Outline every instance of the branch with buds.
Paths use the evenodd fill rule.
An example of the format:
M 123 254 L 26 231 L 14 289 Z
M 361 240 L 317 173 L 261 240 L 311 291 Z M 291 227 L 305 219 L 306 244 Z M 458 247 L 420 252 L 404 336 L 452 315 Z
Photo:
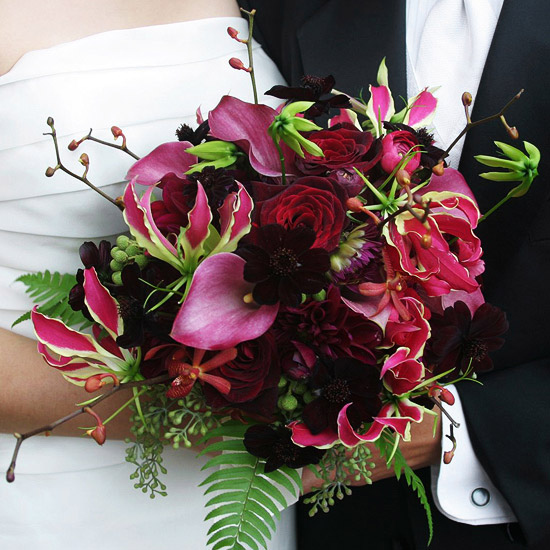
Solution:
M 79 161 L 85 168 L 83 175 L 81 176 L 73 172 L 64 166 L 61 160 L 60 155 L 56 132 L 54 124 L 54 119 L 48 116 L 47 123 L 52 132 L 48 132 L 43 135 L 51 135 L 54 145 L 57 163 L 55 167 L 48 167 L 45 173 L 46 177 L 52 177 L 58 169 L 66 173 L 72 177 L 82 182 L 121 210 L 123 209 L 123 205 L 118 201 L 109 196 L 103 191 L 94 185 L 88 180 L 87 175 L 90 161 L 88 156 L 85 152 L 81 155 Z M 72 143 L 69 147 L 72 151 L 77 148 L 75 147 L 71 149 Z
M 88 134 L 79 140 L 72 140 L 68 147 L 69 150 L 73 151 L 77 149 L 79 145 L 85 141 L 92 141 L 106 146 L 111 147 L 126 153 L 136 160 L 140 160 L 140 157 L 128 149 L 125 135 L 121 129 L 116 126 L 112 126 L 111 131 L 115 140 L 122 136 L 122 144 L 120 145 L 102 140 L 92 136 L 92 130 L 91 127 Z
M 23 434 L 13 433 L 17 440 L 11 462 L 6 474 L 6 480 L 12 483 L 15 479 L 15 470 L 18 454 L 23 441 L 33 436 L 43 433 L 48 434 L 57 427 L 65 423 L 82 414 L 88 414 L 94 417 L 96 421 L 96 427 L 86 432 L 99 444 L 103 444 L 106 437 L 106 429 L 104 424 L 96 413 L 92 409 L 101 402 L 111 397 L 121 390 L 139 387 L 147 387 L 168 382 L 174 378 L 167 374 L 150 379 L 131 382 L 123 384 L 117 384 L 108 392 L 100 396 L 94 401 L 51 423 Z

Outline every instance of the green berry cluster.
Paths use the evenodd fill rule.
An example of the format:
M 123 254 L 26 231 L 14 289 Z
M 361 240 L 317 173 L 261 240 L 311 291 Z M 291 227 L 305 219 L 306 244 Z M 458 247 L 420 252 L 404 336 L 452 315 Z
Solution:
M 361 481 L 367 484 L 372 484 L 371 472 L 375 465 L 372 461 L 372 452 L 366 444 L 359 444 L 354 449 L 349 449 L 342 445 L 337 445 L 327 451 L 323 457 L 318 467 L 310 467 L 323 482 L 321 488 L 312 493 L 312 495 L 304 499 L 304 504 L 312 504 L 308 515 L 313 516 L 319 511 L 328 512 L 330 507 L 335 504 L 335 498 L 341 500 L 346 496 L 351 495 L 350 480 Z
M 279 390 L 279 396 L 277 406 L 287 420 L 298 419 L 304 406 L 310 402 L 315 398 L 308 389 L 307 384 L 299 381 L 288 380 L 285 376 L 281 376 L 278 386 Z
M 118 285 L 122 284 L 121 272 L 125 266 L 131 263 L 137 263 L 140 268 L 146 267 L 148 260 L 144 253 L 144 249 L 138 246 L 137 242 L 125 235 L 119 235 L 116 240 L 116 244 L 111 250 L 111 259 L 110 266 L 113 272 L 112 275 L 112 282 Z

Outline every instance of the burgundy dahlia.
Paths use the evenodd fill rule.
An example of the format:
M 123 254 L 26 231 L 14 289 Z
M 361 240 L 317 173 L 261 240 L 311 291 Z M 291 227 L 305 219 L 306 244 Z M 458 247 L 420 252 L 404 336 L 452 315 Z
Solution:
M 283 427 L 278 428 L 265 425 L 254 425 L 249 428 L 245 434 L 244 440 L 244 444 L 248 452 L 254 456 L 266 459 L 264 470 L 267 473 L 274 471 L 285 465 L 291 468 L 296 469 L 312 464 L 317 464 L 326 451 L 312 447 L 300 447 L 294 444 L 291 439 L 292 432 L 288 429 Z
M 472 317 L 470 310 L 466 304 L 460 301 L 445 310 L 442 315 L 433 314 L 430 321 L 432 336 L 428 341 L 425 356 L 426 364 L 435 366 L 434 373 L 438 374 L 451 370 L 450 379 L 457 378 L 461 372 L 466 372 L 470 365 L 475 373 L 493 369 L 493 362 L 488 353 L 501 348 L 504 343 L 502 336 L 508 329 L 509 325 L 505 314 L 498 308 L 487 303 L 482 304 Z
M 316 236 L 314 230 L 301 226 L 288 230 L 277 224 L 269 224 L 258 229 L 256 233 L 256 244 L 243 247 L 239 253 L 246 261 L 244 268 L 244 280 L 255 284 L 253 291 L 253 298 L 259 304 L 275 304 L 280 301 L 283 305 L 297 306 L 301 301 L 302 294 L 316 294 L 327 285 L 326 273 L 330 268 L 329 255 L 326 250 L 319 248 L 311 248 L 315 241 Z
M 342 302 L 339 289 L 335 286 L 330 286 L 327 292 L 326 299 L 320 301 L 311 299 L 296 307 L 285 307 L 280 309 L 274 328 L 281 346 L 288 342 L 292 342 L 302 356 L 308 357 L 302 346 L 306 346 L 311 350 L 311 354 L 326 356 L 333 359 L 340 357 L 348 357 L 356 359 L 367 365 L 372 365 L 376 364 L 375 348 L 381 343 L 382 333 L 380 327 L 360 314 L 353 311 Z

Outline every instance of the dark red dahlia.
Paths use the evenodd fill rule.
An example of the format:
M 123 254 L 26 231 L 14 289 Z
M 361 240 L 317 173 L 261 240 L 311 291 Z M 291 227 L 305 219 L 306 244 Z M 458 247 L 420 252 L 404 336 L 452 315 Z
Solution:
M 382 342 L 382 332 L 380 327 L 360 314 L 353 311 L 342 302 L 339 289 L 335 286 L 329 286 L 325 300 L 320 300 L 311 299 L 296 307 L 285 307 L 280 310 L 274 328 L 281 346 L 288 342 L 298 342 L 310 348 L 311 352 L 317 355 L 323 355 L 333 359 L 340 357 L 348 357 L 356 359 L 365 364 L 372 365 L 376 364 L 375 348 Z M 297 350 L 301 355 L 305 355 L 301 345 Z
M 330 268 L 329 255 L 326 250 L 319 248 L 311 248 L 316 238 L 315 232 L 309 228 L 301 226 L 289 230 L 277 224 L 269 224 L 258 229 L 256 233 L 256 244 L 244 247 L 238 252 L 246 261 L 244 268 L 244 279 L 249 282 L 256 283 L 253 292 L 253 298 L 259 304 L 275 304 L 279 302 L 285 305 L 296 306 L 301 302 L 302 294 L 316 294 L 327 285 L 326 273 Z
M 318 397 L 304 408 L 302 418 L 312 434 L 319 434 L 329 427 L 337 433 L 337 418 L 342 408 L 347 404 L 351 404 L 347 411 L 347 416 L 353 428 L 358 429 L 363 422 L 370 422 L 376 414 L 380 411 L 381 403 L 379 395 L 382 388 L 379 371 L 376 367 L 364 364 L 358 360 L 346 357 L 335 359 L 319 358 L 309 382 L 311 392 Z
M 283 427 L 276 427 L 265 425 L 254 425 L 249 428 L 245 434 L 244 439 L 244 444 L 248 452 L 254 456 L 266 459 L 264 471 L 268 473 L 278 469 L 284 465 L 296 469 L 312 464 L 317 464 L 320 460 L 326 451 L 312 447 L 300 447 L 294 444 L 291 439 L 291 431 Z
M 462 373 L 466 372 L 469 367 L 475 372 L 487 371 L 493 369 L 493 362 L 488 353 L 501 348 L 504 343 L 502 336 L 509 328 L 506 316 L 500 309 L 487 303 L 481 305 L 472 317 L 470 310 L 464 302 L 458 301 L 451 307 L 445 309 L 443 315 L 433 314 L 430 321 L 433 336 L 428 340 L 425 355 L 425 362 L 429 365 L 434 365 L 434 373 L 439 374 L 450 370 L 454 371 L 447 378 L 454 379 Z

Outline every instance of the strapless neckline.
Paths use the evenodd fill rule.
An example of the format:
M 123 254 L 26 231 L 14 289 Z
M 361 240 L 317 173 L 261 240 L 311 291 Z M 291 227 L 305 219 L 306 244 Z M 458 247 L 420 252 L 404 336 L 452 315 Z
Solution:
M 0 85 L 40 76 L 44 74 L 52 74 L 51 62 L 64 59 L 66 54 L 70 52 L 74 61 L 74 50 L 80 50 L 93 58 L 94 46 L 98 44 L 110 44 L 116 48 L 117 44 L 126 44 L 130 41 L 136 44 L 146 40 L 149 48 L 151 37 L 158 36 L 159 44 L 165 40 L 170 43 L 169 37 L 179 35 L 181 41 L 190 46 L 198 36 L 222 30 L 225 23 L 229 26 L 233 26 L 245 36 L 248 32 L 248 24 L 243 18 L 235 16 L 224 16 L 137 27 L 125 29 L 115 29 L 100 32 L 44 48 L 28 51 L 18 59 L 9 71 L 0 76 Z M 114 49 L 114 60 L 121 58 L 121 52 Z M 214 40 L 212 45 L 214 49 L 216 44 L 223 44 L 223 41 Z M 85 64 L 87 59 L 83 59 L 81 69 L 86 70 Z M 125 50 L 125 56 L 132 55 L 131 51 Z M 71 71 L 79 68 L 74 65 L 70 67 Z M 186 52 L 186 61 L 189 61 L 189 52 Z M 200 56 L 196 61 L 202 61 L 205 57 Z M 227 50 L 227 44 L 223 47 Z

